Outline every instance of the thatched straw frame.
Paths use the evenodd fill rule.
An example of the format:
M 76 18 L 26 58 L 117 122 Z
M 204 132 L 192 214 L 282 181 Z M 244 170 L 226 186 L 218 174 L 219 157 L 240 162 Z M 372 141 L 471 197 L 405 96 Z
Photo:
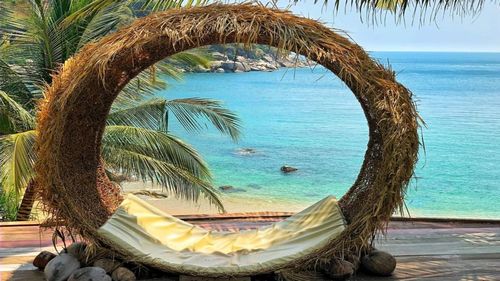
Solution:
M 369 141 L 364 161 L 357 179 L 351 188 L 340 200 L 340 205 L 348 223 L 346 230 L 325 248 L 289 266 L 306 266 L 323 257 L 341 256 L 345 253 L 367 250 L 376 232 L 384 230 L 389 219 L 395 210 L 403 208 L 405 191 L 412 176 L 417 157 L 419 144 L 418 133 L 418 116 L 411 92 L 396 81 L 394 73 L 369 57 L 362 48 L 345 37 L 313 20 L 302 18 L 287 12 L 265 8 L 261 6 L 244 4 L 240 5 L 215 5 L 157 13 L 137 20 L 133 24 L 83 48 L 75 57 L 67 61 L 46 90 L 38 118 L 39 142 L 39 156 L 37 165 L 38 181 L 42 188 L 43 201 L 54 218 L 63 219 L 67 226 L 89 240 L 110 245 L 95 232 L 112 213 L 120 199 L 116 194 L 101 196 L 111 184 L 99 167 L 101 139 L 111 104 L 123 87 L 136 75 L 160 60 L 182 51 L 206 45 L 228 43 L 265 44 L 303 55 L 327 68 L 340 78 L 352 91 L 361 105 L 369 124 Z M 169 272 L 175 269 L 153 264 L 146 264 Z M 241 275 L 252 275 L 258 272 L 241 272 Z M 269 273 L 280 268 L 265 268 Z M 126 252 L 116 249 L 122 256 L 127 256 Z M 129 257 L 140 263 L 141 257 Z

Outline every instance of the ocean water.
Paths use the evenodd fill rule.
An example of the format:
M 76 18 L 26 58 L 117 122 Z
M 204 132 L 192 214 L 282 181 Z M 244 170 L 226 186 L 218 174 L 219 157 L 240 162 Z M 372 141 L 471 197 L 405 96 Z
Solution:
M 172 132 L 186 140 L 202 153 L 214 173 L 215 185 L 233 185 L 243 191 L 223 195 L 268 202 L 270 211 L 276 202 L 306 206 L 330 194 L 341 197 L 354 181 L 360 169 L 367 143 L 367 125 L 361 109 L 351 92 L 332 74 L 320 66 L 313 69 L 284 69 L 274 72 L 256 72 L 228 74 L 187 74 L 182 82 L 171 81 L 169 89 L 158 94 L 167 98 L 204 97 L 223 101 L 225 106 L 238 113 L 242 120 L 243 134 L 239 142 L 235 143 L 211 129 L 197 134 L 185 132 L 175 121 L 171 126 Z M 500 53 L 443 53 L 375 52 L 370 54 L 384 63 L 389 62 L 397 74 L 398 79 L 414 93 L 419 111 L 427 126 L 422 131 L 426 149 L 420 149 L 420 159 L 416 171 L 416 180 L 412 181 L 406 202 L 412 216 L 483 218 L 500 218 Z M 285 175 L 280 172 L 280 167 L 285 164 L 299 168 L 297 172 Z M 237 151 L 243 148 L 252 148 L 257 152 L 247 156 Z

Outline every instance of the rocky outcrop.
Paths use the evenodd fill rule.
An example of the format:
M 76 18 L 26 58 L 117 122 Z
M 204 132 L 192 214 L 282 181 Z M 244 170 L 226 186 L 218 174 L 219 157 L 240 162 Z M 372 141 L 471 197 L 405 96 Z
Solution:
M 298 59 L 294 54 L 287 56 L 278 56 L 274 53 L 264 53 L 257 56 L 253 53 L 241 50 L 237 51 L 242 55 L 236 55 L 233 53 L 227 54 L 217 51 L 209 50 L 209 57 L 211 57 L 211 61 L 209 67 L 199 66 L 178 66 L 178 70 L 182 72 L 188 72 L 203 73 L 207 72 L 220 73 L 237 73 L 255 71 L 275 71 L 282 67 L 288 68 L 297 67 L 306 67 L 311 65 L 310 62 L 303 58 Z

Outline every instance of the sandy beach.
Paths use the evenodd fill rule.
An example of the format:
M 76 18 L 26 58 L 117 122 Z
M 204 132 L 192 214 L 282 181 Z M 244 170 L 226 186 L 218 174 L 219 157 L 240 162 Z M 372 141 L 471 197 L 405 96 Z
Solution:
M 279 212 L 297 212 L 306 208 L 309 204 L 305 202 L 297 202 L 284 200 L 280 200 L 257 198 L 251 198 L 235 193 L 221 193 L 220 197 L 224 206 L 226 212 L 231 213 L 258 212 L 270 211 Z M 177 215 L 200 214 L 212 214 L 219 213 L 218 209 L 209 203 L 207 199 L 200 198 L 197 203 L 176 198 L 175 195 L 166 193 L 169 198 L 155 198 L 144 196 L 139 196 L 158 208 L 170 214 Z M 160 193 L 164 193 L 160 188 L 139 182 L 126 182 L 122 184 L 124 194 L 141 190 L 146 190 Z

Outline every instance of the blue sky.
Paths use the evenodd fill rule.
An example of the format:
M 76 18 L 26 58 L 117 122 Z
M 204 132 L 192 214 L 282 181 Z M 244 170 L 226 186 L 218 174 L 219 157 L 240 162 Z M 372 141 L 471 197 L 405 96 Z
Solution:
M 421 26 L 417 23 L 412 25 L 395 24 L 393 18 L 388 17 L 385 24 L 373 25 L 361 22 L 358 13 L 343 12 L 333 13 L 332 4 L 325 7 L 321 4 L 313 4 L 313 0 L 301 1 L 290 8 L 296 14 L 319 20 L 330 26 L 344 30 L 359 44 L 369 51 L 443 51 L 466 52 L 500 52 L 500 5 L 487 3 L 479 15 L 461 18 L 456 16 L 452 18 L 448 16 L 427 23 Z M 289 2 L 281 0 L 278 5 L 285 8 Z M 405 20 L 411 23 L 411 16 Z

